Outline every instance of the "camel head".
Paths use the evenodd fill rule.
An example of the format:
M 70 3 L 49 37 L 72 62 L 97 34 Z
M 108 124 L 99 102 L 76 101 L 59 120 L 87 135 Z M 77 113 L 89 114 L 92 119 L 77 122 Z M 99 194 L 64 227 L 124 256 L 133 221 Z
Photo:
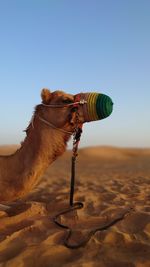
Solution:
M 62 129 L 71 133 L 72 133 L 77 125 L 77 122 L 82 124 L 86 122 L 103 119 L 107 117 L 111 114 L 113 105 L 112 100 L 107 96 L 103 94 L 93 93 L 81 93 L 76 95 L 68 94 L 62 91 L 56 91 L 52 92 L 47 89 L 42 89 L 41 93 L 42 103 L 39 107 L 39 118 L 48 123 L 52 125 L 57 128 Z
M 74 95 L 68 94 L 62 91 L 57 91 L 51 92 L 50 90 L 46 89 L 42 89 L 41 93 L 42 105 L 39 105 L 41 108 L 40 116 L 46 121 L 60 129 L 63 129 L 69 132 L 73 132 L 76 122 L 76 113 L 77 109 L 74 105 Z M 83 121 L 83 117 L 81 112 L 79 115 L 78 113 L 78 118 L 82 123 Z

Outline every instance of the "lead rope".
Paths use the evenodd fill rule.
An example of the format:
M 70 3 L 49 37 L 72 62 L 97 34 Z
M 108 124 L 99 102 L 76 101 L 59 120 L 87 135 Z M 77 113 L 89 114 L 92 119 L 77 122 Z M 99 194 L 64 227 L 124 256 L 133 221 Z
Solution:
M 76 158 L 78 155 L 78 147 L 80 140 L 80 139 L 82 132 L 82 125 L 76 129 L 73 137 L 73 148 L 72 153 L 71 170 L 71 176 L 70 193 L 70 205 L 72 208 L 73 204 L 74 191 L 75 177 L 75 168 Z
M 76 159 L 78 155 L 78 148 L 82 131 L 82 124 L 80 123 L 78 123 L 78 119 L 76 115 L 77 125 L 77 126 L 74 132 L 73 137 L 73 146 L 72 150 L 71 169 L 71 173 L 70 192 L 70 197 L 69 204 L 71 206 L 67 209 L 57 214 L 53 219 L 55 223 L 56 224 L 61 227 L 66 229 L 69 230 L 64 240 L 64 245 L 69 248 L 78 248 L 82 246 L 84 244 L 82 243 L 75 245 L 70 245 L 68 242 L 72 232 L 71 228 L 65 225 L 60 222 L 60 217 L 63 215 L 75 210 L 83 208 L 83 203 L 81 202 L 74 202 L 74 194 L 75 176 L 75 172 L 76 168 L 75 163 L 76 165 Z
M 127 208 L 129 209 L 125 210 L 123 214 L 119 215 L 118 216 L 117 218 L 113 219 L 109 222 L 105 223 L 105 225 L 101 227 L 91 230 L 86 237 L 86 238 L 77 244 L 69 244 L 69 240 L 72 234 L 73 230 L 68 226 L 61 223 L 61 216 L 76 210 L 80 209 L 84 206 L 82 202 L 74 202 L 74 192 L 75 176 L 75 172 L 76 168 L 75 163 L 76 165 L 76 159 L 78 155 L 78 147 L 80 140 L 80 139 L 82 132 L 82 124 L 78 122 L 78 114 L 77 112 L 76 118 L 77 122 L 77 126 L 74 132 L 73 137 L 73 146 L 72 153 L 71 170 L 71 174 L 70 193 L 70 198 L 69 203 L 70 207 L 67 209 L 57 214 L 53 219 L 55 223 L 56 224 L 60 227 L 68 230 L 63 242 L 66 247 L 72 249 L 79 248 L 85 246 L 94 234 L 98 231 L 102 231 L 106 230 L 118 222 L 124 219 L 126 215 L 128 215 L 132 209 L 133 208 Z

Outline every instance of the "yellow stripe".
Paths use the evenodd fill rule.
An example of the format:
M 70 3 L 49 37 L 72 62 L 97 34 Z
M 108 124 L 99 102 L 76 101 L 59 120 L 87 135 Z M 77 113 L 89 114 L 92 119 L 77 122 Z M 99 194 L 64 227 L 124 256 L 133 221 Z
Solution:
M 97 93 L 92 93 L 89 95 L 88 104 L 88 109 L 89 117 L 91 121 L 96 120 L 98 120 L 98 116 L 96 110 L 96 103 L 98 95 Z
M 92 103 L 92 120 L 94 120 L 95 112 L 95 100 L 94 102 L 95 98 L 95 94 L 93 94 Z
M 93 107 L 94 111 L 94 120 L 98 120 L 98 117 L 96 109 L 96 105 L 98 94 L 96 92 L 95 94 Z
M 91 94 L 88 95 L 87 104 L 87 110 L 89 122 L 91 120 L 90 113 L 90 96 Z
M 93 118 L 93 97 L 94 97 L 93 93 L 90 94 L 89 105 L 89 113 L 90 119 L 92 122 Z

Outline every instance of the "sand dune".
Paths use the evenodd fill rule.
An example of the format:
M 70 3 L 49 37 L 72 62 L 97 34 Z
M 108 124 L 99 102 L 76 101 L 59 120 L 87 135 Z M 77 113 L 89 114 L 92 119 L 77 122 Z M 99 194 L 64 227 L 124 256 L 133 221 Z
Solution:
M 12 145 L 1 145 L 0 148 L 0 155 L 9 155 L 15 152 L 19 147 L 19 145 L 14 145 L 16 144 Z
M 149 155 L 150 157 L 150 149 L 146 149 L 132 148 L 122 148 L 106 146 L 103 146 L 99 147 L 92 147 L 81 149 L 81 155 L 84 154 L 82 155 L 90 156 L 106 158 L 113 159 L 126 159 L 132 157 L 138 157 L 142 155 Z
M 103 231 L 97 231 L 85 246 L 75 249 L 70 249 L 64 246 L 64 241 L 68 231 L 56 225 L 53 220 L 54 216 L 59 212 L 69 207 L 70 167 L 70 158 L 71 152 L 68 152 L 53 164 L 49 168 L 36 188 L 25 198 L 12 203 L 7 203 L 11 208 L 6 211 L 2 209 L 0 213 L 0 267 L 62 267 L 60 266 L 70 267 L 150 267 L 150 149 L 136 149 L 107 147 L 89 148 L 81 149 L 77 161 L 77 171 L 75 191 L 75 201 L 82 201 L 84 205 L 83 209 L 71 212 L 61 217 L 61 223 L 68 226 L 72 229 L 71 235 L 68 242 L 71 245 L 75 245 L 87 239 L 90 233 L 97 228 L 102 227 L 114 219 L 116 219 L 129 209 L 132 208 L 123 220 L 117 221 L 114 225 Z M 0 147 L 0 154 L 9 154 L 16 150 L 17 146 L 5 147 Z

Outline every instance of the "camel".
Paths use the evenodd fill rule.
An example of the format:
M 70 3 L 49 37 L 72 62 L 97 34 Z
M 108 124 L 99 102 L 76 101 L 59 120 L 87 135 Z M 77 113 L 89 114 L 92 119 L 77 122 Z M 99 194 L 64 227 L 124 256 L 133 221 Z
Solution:
M 1 203 L 9 201 L 13 201 L 21 198 L 27 195 L 38 182 L 50 164 L 65 152 L 67 143 L 75 129 L 76 125 L 76 107 L 74 107 L 74 96 L 61 91 L 52 92 L 48 89 L 42 89 L 41 94 L 42 103 L 35 107 L 34 113 L 29 125 L 26 130 L 26 136 L 19 149 L 13 155 L 0 156 L 0 201 Z M 78 120 L 83 123 L 83 116 L 82 111 L 78 106 Z M 53 108 L 49 107 L 53 104 Z

